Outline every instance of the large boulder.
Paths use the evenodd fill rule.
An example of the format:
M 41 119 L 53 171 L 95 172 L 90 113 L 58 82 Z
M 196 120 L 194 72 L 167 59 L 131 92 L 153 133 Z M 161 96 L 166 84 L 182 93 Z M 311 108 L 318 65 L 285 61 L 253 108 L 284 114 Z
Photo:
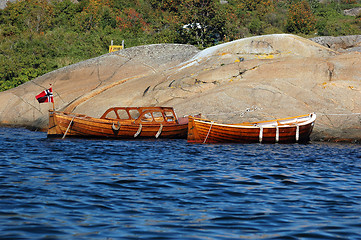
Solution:
M 281 34 L 246 38 L 223 44 L 200 51 L 190 45 L 163 44 L 135 47 L 108 54 L 54 71 L 13 89 L 0 93 L 0 123 L 13 126 L 24 126 L 39 129 L 46 129 L 48 120 L 47 111 L 52 106 L 47 104 L 39 104 L 34 97 L 52 84 L 55 97 L 55 109 L 64 111 L 82 113 L 98 118 L 108 108 L 114 106 L 173 106 L 179 115 L 184 115 L 201 113 L 205 117 L 228 123 L 262 120 L 292 116 L 313 112 L 318 115 L 311 139 L 316 140 L 349 141 L 361 141 L 361 70 L 361 56 L 359 52 L 340 53 L 311 41 L 294 35 Z
M 319 44 L 332 49 L 339 52 L 352 52 L 356 51 L 357 52 L 361 52 L 361 35 L 351 35 L 347 36 L 341 36 L 337 37 L 329 36 L 322 36 L 309 39 Z

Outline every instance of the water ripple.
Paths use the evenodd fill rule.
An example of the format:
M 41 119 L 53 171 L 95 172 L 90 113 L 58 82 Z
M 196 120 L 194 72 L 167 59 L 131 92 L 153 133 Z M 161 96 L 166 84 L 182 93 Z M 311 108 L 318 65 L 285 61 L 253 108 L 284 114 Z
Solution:
M 0 128 L 0 239 L 205 239 L 361 239 L 361 211 L 360 201 L 361 145 L 319 143 L 286 145 L 240 144 L 200 145 L 187 143 L 183 140 L 119 141 L 68 139 L 46 139 L 45 133 L 33 132 L 22 129 Z

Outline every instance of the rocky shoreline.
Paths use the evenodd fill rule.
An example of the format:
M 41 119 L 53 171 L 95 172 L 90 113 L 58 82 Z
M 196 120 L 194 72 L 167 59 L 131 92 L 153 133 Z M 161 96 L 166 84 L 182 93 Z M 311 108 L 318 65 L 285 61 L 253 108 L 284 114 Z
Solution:
M 52 84 L 56 110 L 80 113 L 98 118 L 108 107 L 121 106 L 169 106 L 174 107 L 179 116 L 202 113 L 204 117 L 227 123 L 236 123 L 246 121 L 256 121 L 300 115 L 312 112 L 318 114 L 311 140 L 316 141 L 351 142 L 361 142 L 361 70 L 361 56 L 358 50 L 360 36 L 350 36 L 347 40 L 343 37 L 332 42 L 333 38 L 308 40 L 291 34 L 275 34 L 241 39 L 209 48 L 201 51 L 193 46 L 176 44 L 158 44 L 135 47 L 105 55 L 69 66 L 44 75 L 13 89 L 0 93 L 0 125 L 16 127 L 23 126 L 33 129 L 47 129 L 49 104 L 39 104 L 34 97 Z

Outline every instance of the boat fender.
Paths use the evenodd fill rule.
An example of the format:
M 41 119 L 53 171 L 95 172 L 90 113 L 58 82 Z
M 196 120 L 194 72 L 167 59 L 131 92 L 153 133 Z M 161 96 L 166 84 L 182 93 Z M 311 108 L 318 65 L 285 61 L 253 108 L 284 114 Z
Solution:
M 160 127 L 156 135 L 155 136 L 157 139 L 159 137 L 162 131 L 163 127 L 162 123 L 161 125 L 160 123 Z
M 279 126 L 276 126 L 276 133 L 275 142 L 278 143 L 279 141 Z
M 264 127 L 260 126 L 259 137 L 259 142 L 262 143 L 263 137 L 263 128 Z
M 299 140 L 299 125 L 297 125 L 296 128 L 296 142 L 300 141 Z
M 142 124 L 140 124 L 138 130 L 134 135 L 134 139 L 135 138 L 141 133 L 142 128 Z
M 118 131 L 119 130 L 121 125 L 119 121 L 117 123 L 117 128 L 114 124 L 114 123 L 113 121 L 112 128 L 114 131 Z

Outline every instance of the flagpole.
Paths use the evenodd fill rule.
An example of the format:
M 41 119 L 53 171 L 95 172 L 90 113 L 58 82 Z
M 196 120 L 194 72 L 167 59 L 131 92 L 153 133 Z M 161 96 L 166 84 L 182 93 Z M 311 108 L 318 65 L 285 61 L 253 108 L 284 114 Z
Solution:
M 54 93 L 52 99 L 54 100 L 52 101 L 53 111 L 55 111 L 55 105 L 54 101 L 55 103 L 54 98 Z M 50 82 L 50 88 L 52 88 L 52 84 Z

